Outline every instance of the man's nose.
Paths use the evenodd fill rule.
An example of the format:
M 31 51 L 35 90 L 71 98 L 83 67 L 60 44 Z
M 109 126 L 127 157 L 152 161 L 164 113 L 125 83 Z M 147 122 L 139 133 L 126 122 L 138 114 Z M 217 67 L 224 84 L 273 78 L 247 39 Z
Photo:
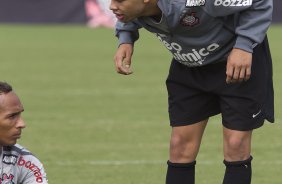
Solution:
M 22 129 L 26 127 L 26 125 L 22 117 L 21 116 L 18 120 L 17 125 L 18 128 L 22 128 Z
M 109 9 L 113 11 L 117 9 L 117 7 L 114 1 L 115 0 L 111 0 L 111 2 L 109 8 Z

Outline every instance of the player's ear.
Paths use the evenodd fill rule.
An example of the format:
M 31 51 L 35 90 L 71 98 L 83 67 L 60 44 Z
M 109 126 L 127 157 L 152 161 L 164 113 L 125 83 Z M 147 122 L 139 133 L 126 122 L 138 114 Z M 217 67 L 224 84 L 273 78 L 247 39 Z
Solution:
M 142 1 L 146 4 L 150 2 L 150 0 L 144 0 Z

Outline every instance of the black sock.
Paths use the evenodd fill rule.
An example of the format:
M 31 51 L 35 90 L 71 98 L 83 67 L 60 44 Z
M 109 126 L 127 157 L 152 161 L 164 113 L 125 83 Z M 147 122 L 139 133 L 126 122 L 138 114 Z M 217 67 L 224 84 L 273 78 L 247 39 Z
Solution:
M 250 158 L 246 160 L 242 161 L 229 162 L 224 160 L 224 163 L 226 166 L 225 176 L 224 177 L 223 184 L 251 184 L 252 169 L 251 166 L 252 156 L 250 156 Z
M 195 184 L 195 169 L 196 161 L 189 163 L 172 163 L 169 161 L 167 162 L 168 166 L 166 178 L 166 184 Z

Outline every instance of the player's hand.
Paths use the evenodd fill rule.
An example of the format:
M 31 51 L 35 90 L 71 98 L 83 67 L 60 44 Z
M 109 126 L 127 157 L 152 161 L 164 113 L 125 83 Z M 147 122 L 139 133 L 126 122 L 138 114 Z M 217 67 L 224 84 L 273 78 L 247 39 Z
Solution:
M 115 63 L 116 71 L 121 74 L 128 75 L 133 73 L 130 67 L 131 65 L 131 60 L 133 52 L 133 45 L 131 44 L 121 44 L 118 49 L 115 55 L 114 59 Z
M 226 73 L 227 77 L 226 78 L 226 83 L 233 83 L 245 81 L 249 80 L 249 79 L 251 75 L 252 55 L 253 54 L 246 51 L 240 49 L 234 48 L 231 52 L 227 60 Z

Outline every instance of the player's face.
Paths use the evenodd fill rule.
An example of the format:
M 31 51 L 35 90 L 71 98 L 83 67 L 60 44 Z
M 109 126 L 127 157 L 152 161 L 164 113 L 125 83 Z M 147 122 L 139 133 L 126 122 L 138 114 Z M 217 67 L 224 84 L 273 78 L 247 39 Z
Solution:
M 21 114 L 24 110 L 22 105 L 17 95 L 13 92 L 10 92 L 6 94 L 0 94 L 0 146 L 7 146 L 16 144 L 17 140 L 21 137 L 21 132 L 24 127 L 25 129 L 25 124 L 21 116 Z
M 116 16 L 119 21 L 124 22 L 128 22 L 144 15 L 145 8 L 147 0 L 111 0 L 110 8 Z

